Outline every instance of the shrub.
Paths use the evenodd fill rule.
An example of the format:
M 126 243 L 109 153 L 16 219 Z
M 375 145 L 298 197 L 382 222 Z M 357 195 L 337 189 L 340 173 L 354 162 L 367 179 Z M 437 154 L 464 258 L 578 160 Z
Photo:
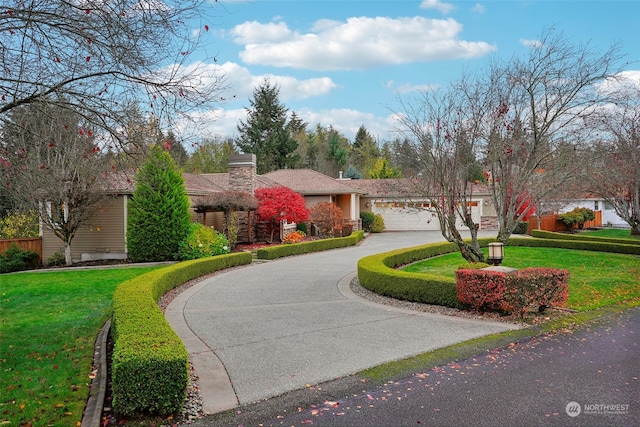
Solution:
M 476 310 L 500 310 L 523 316 L 531 305 L 537 305 L 540 313 L 550 306 L 560 306 L 565 304 L 568 298 L 568 286 L 569 272 L 565 270 L 542 268 L 527 268 L 508 274 L 502 272 L 465 269 L 456 271 L 456 293 L 459 301 Z
M 301 222 L 297 223 L 297 230 L 305 234 L 306 236 L 308 233 L 307 224 L 304 222 Z
M 46 264 L 48 266 L 61 266 L 66 264 L 66 260 L 64 254 L 58 251 L 54 253 L 47 259 Z
M 127 226 L 127 246 L 129 255 L 133 261 L 164 261 L 178 259 L 179 244 L 189 235 L 191 220 L 189 210 L 190 202 L 186 192 L 182 175 L 168 152 L 160 147 L 153 147 L 145 165 L 139 169 L 135 176 L 136 187 L 129 204 L 129 216 Z
M 37 252 L 30 250 L 23 250 L 14 243 L 11 243 L 9 247 L 2 253 L 0 253 L 0 273 L 6 273 L 27 270 L 36 268 L 39 264 L 40 258 Z
M 343 213 L 340 207 L 330 202 L 321 202 L 310 208 L 309 220 L 317 226 L 321 235 L 326 236 L 332 235 L 333 230 L 340 229 L 341 231 Z
M 538 305 L 538 312 L 544 312 L 547 307 L 554 306 L 561 306 L 565 304 L 568 298 L 569 291 L 568 287 L 569 273 L 567 270 L 544 268 L 526 268 L 515 272 L 509 275 L 506 285 L 504 300 L 509 311 L 521 316 L 525 314 L 528 307 L 532 305 Z
M 526 234 L 526 233 L 528 229 L 528 222 L 524 221 L 519 221 L 513 231 L 513 234 Z
M 573 234 L 561 233 L 539 230 L 532 230 L 532 237 L 543 239 L 564 240 L 573 240 L 586 242 L 587 241 L 605 243 L 612 243 L 632 245 L 640 245 L 640 240 L 628 239 L 623 238 L 605 237 L 595 236 L 583 234 Z
M 286 244 L 290 244 L 299 243 L 303 241 L 306 234 L 302 232 L 297 230 L 286 235 L 283 240 L 282 243 Z
M 385 228 L 384 221 L 381 215 L 375 213 L 373 222 L 371 226 L 371 232 L 374 233 L 381 233 L 384 229 Z
M 459 301 L 475 310 L 506 310 L 509 308 L 506 303 L 504 297 L 506 288 L 507 274 L 496 271 L 488 271 L 473 269 L 460 269 L 455 272 L 456 282 L 456 294 Z
M 258 259 L 270 260 L 288 256 L 299 255 L 314 252 L 357 245 L 356 244 L 364 238 L 364 231 L 356 231 L 347 237 L 324 239 L 285 245 L 281 245 L 263 248 L 258 249 L 256 255 Z
M 566 225 L 570 227 L 577 225 L 579 229 L 583 228 L 585 222 L 595 219 L 595 214 L 592 209 L 586 208 L 582 208 L 578 207 L 569 212 L 559 215 L 559 219 Z
M 179 260 L 189 260 L 196 259 L 224 254 L 230 252 L 230 246 L 226 236 L 209 227 L 207 227 L 199 223 L 192 223 L 190 226 L 190 231 L 187 237 L 179 244 Z
M 371 232 L 371 228 L 375 219 L 375 215 L 373 212 L 369 212 L 363 211 L 365 212 L 360 212 L 360 217 L 362 221 L 362 225 L 363 229 L 367 232 Z
M 39 234 L 38 215 L 32 212 L 25 213 L 9 211 L 5 217 L 0 219 L 0 239 L 11 239 L 18 238 L 37 237 Z
M 225 268 L 252 263 L 252 254 L 243 252 L 187 261 L 150 272 L 120 284 L 114 293 L 112 301 L 112 318 L 114 345 L 112 360 L 112 372 L 113 410 L 117 413 L 127 416 L 142 413 L 165 415 L 173 414 L 181 409 L 186 396 L 186 390 L 189 378 L 188 365 L 188 354 L 182 342 L 168 323 L 156 302 L 167 291 L 194 278 Z

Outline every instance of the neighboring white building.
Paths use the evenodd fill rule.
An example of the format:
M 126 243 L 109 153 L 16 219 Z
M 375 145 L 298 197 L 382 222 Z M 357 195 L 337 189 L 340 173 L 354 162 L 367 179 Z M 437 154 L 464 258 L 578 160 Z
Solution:
M 602 211 L 602 226 L 608 226 L 625 228 L 629 228 L 629 224 L 622 219 L 615 211 L 612 205 L 603 199 L 596 196 L 585 196 L 587 197 L 566 202 L 566 203 L 563 207 L 559 209 L 558 213 L 566 213 L 578 207 L 588 208 L 594 211 Z

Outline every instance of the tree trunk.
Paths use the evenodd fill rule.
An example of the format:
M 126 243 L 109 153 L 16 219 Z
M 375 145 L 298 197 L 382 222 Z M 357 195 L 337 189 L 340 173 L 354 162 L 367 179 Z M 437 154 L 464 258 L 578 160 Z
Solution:
M 71 248 L 70 243 L 69 241 L 65 241 L 65 263 L 67 266 L 71 266 L 72 264 Z

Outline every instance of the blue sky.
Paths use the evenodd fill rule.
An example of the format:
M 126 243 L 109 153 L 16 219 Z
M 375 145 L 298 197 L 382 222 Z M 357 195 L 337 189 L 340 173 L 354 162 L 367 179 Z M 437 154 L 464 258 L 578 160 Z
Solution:
M 365 1 L 311 0 L 219 0 L 203 20 L 209 31 L 200 31 L 203 47 L 190 59 L 201 61 L 199 65 L 225 74 L 227 88 L 221 95 L 228 100 L 218 111 L 205 113 L 209 125 L 198 130 L 206 135 L 234 136 L 238 120 L 246 118 L 243 107 L 248 107 L 254 88 L 265 78 L 280 86 L 280 100 L 290 111 L 294 111 L 313 128 L 317 124 L 332 125 L 351 140 L 362 124 L 380 141 L 389 140 L 393 129 L 392 114 L 398 96 L 410 95 L 412 91 L 443 86 L 460 78 L 464 70 L 478 70 L 495 57 L 505 60 L 526 53 L 527 44 L 535 40 L 545 28 L 554 27 L 576 44 L 588 43 L 595 49 L 605 50 L 615 42 L 621 42 L 627 60 L 633 63 L 626 68 L 640 79 L 640 1 L 516 1 L 371 0 Z

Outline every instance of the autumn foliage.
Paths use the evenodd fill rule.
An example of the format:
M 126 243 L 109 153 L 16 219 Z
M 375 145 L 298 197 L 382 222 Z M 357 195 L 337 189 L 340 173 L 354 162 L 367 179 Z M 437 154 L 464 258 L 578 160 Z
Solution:
M 321 202 L 311 207 L 310 219 L 319 229 L 321 235 L 330 235 L 334 229 L 342 229 L 342 222 L 343 214 L 341 209 L 333 203 L 329 202 Z
M 286 187 L 276 187 L 272 188 L 261 188 L 254 191 L 259 203 L 256 213 L 258 220 L 266 222 L 269 227 L 269 232 L 273 241 L 273 234 L 277 226 L 281 221 L 285 221 L 289 223 L 296 223 L 304 221 L 309 217 L 309 211 L 306 207 L 303 196 Z
M 476 310 L 498 310 L 512 313 L 522 317 L 530 306 L 537 306 L 538 311 L 543 312 L 547 307 L 564 305 L 568 298 L 568 286 L 569 272 L 565 270 L 545 268 L 526 268 L 507 275 L 503 272 L 472 269 L 460 269 L 456 271 L 456 291 L 459 301 Z

